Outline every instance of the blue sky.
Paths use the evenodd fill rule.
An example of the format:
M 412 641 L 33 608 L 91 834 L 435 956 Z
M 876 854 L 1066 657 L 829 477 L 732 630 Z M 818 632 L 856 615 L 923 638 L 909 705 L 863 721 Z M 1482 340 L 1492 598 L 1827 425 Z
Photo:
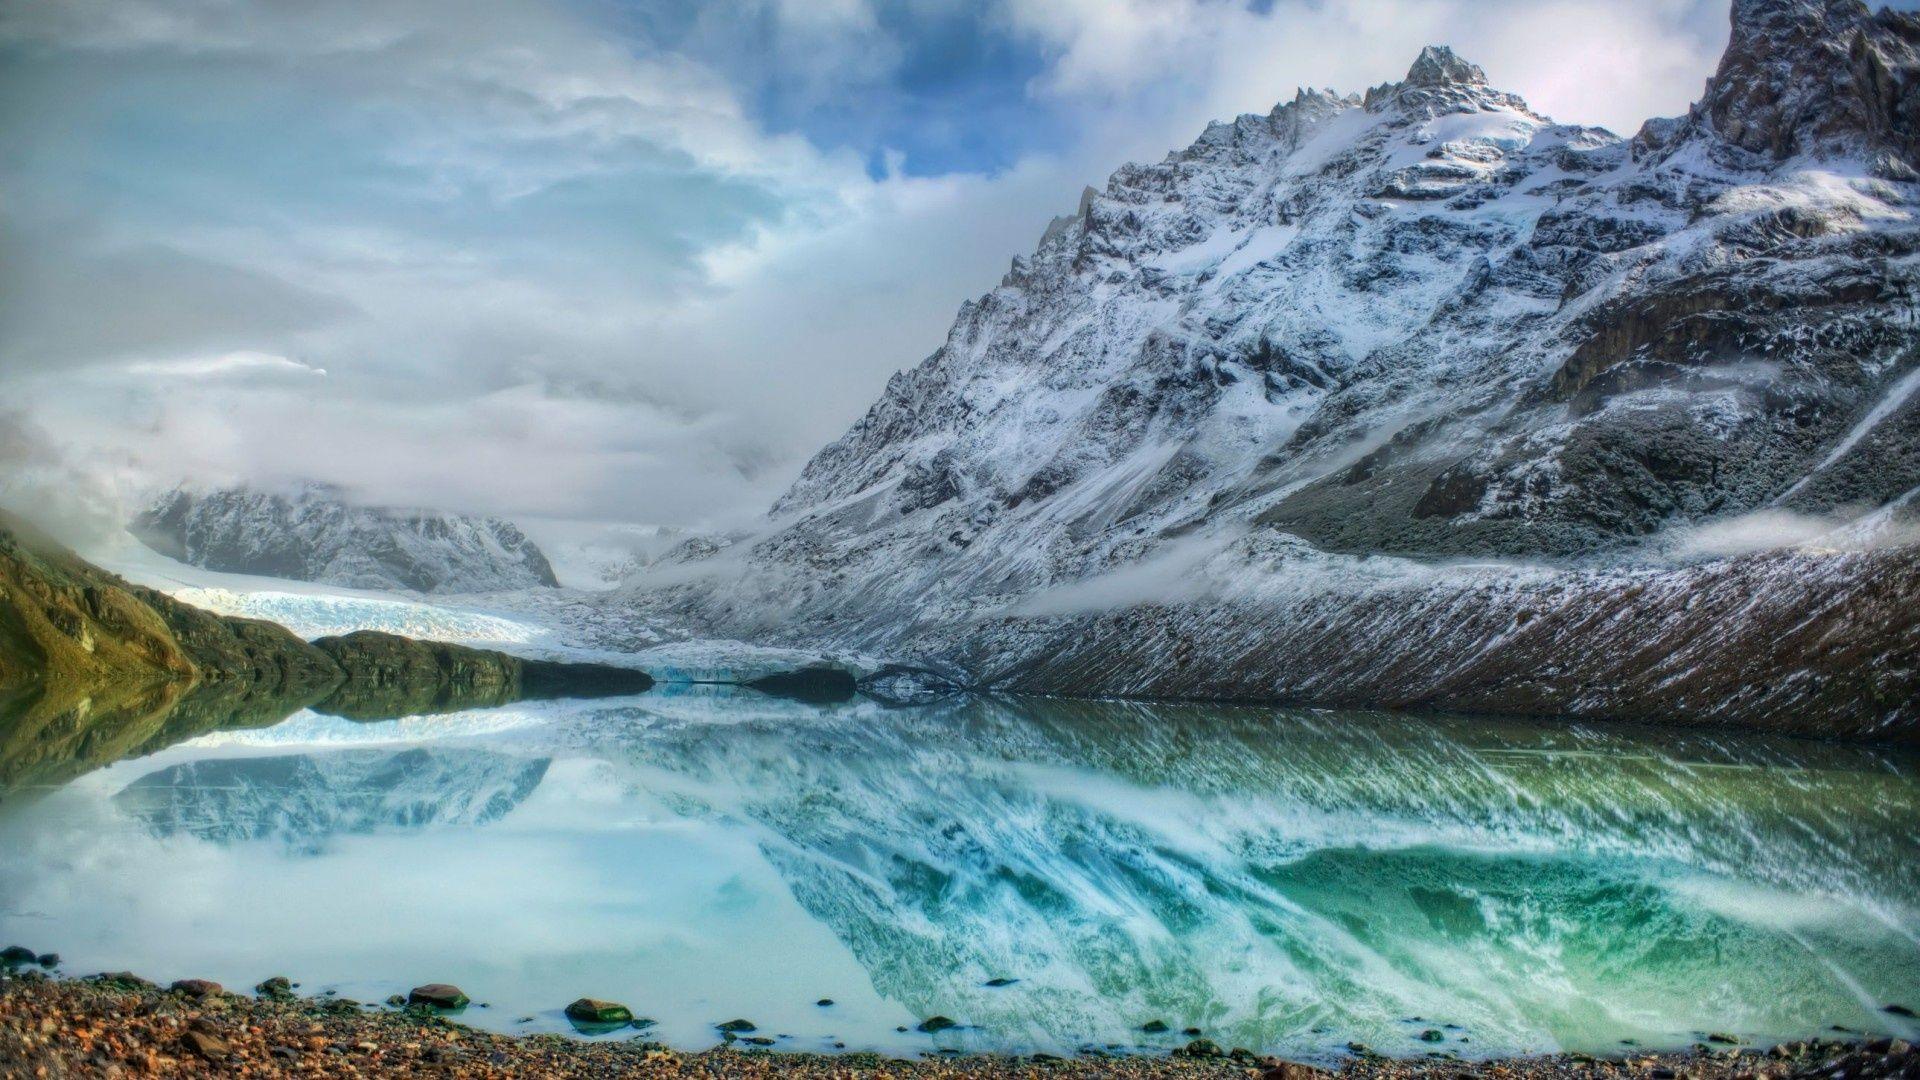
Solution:
M 1269 108 L 1302 84 L 1353 90 L 1400 77 L 1423 43 L 1450 43 L 1549 115 L 1629 131 L 1645 116 L 1683 111 L 1726 40 L 1726 0 L 522 0 L 48 0 L 0 8 L 0 384 L 0 450 L 81 492 L 108 518 L 156 482 L 312 478 L 343 484 L 372 499 L 537 517 L 715 525 L 756 513 L 875 397 L 887 375 L 935 349 L 959 302 L 988 288 L 1048 222 L 1124 161 L 1159 158 L 1215 119 Z
M 856 152 L 876 179 L 894 167 L 912 175 L 999 171 L 1031 154 L 1057 147 L 1074 136 L 1071 111 L 1027 94 L 1027 85 L 1045 73 L 1047 59 L 1041 40 L 1022 35 L 990 5 L 913 2 L 876 4 L 867 8 L 871 19 L 853 31 L 862 60 L 851 64 L 843 51 L 822 62 L 817 33 L 793 25 L 778 5 L 751 7 L 691 3 L 661 4 L 621 0 L 607 5 L 610 24 L 658 47 L 680 51 L 723 73 L 735 85 L 757 122 L 770 132 L 799 134 L 821 148 Z

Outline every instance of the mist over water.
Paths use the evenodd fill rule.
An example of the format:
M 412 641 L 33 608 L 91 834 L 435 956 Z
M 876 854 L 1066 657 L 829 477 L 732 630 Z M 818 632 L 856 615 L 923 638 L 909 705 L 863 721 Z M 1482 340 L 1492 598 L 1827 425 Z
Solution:
M 813 706 L 702 686 L 612 702 L 551 703 L 374 724 L 300 713 L 269 729 L 218 732 L 0 804 L 0 937 L 64 954 L 69 972 L 127 969 L 158 979 L 205 976 L 240 990 L 274 973 L 370 1003 L 425 981 L 457 982 L 479 1003 L 462 1021 L 510 1031 L 570 1030 L 559 1010 L 580 995 L 618 999 L 659 1023 L 643 1035 L 694 1048 L 717 1042 L 716 1022 L 744 1016 L 783 1048 L 1059 1050 L 1177 1046 L 1190 1025 L 1223 1046 L 1323 1058 L 1358 1040 L 1386 1053 L 1464 1055 L 1689 1043 L 1723 1030 L 1762 1042 L 1844 1027 L 1911 1034 L 1882 1005 L 1920 1002 L 1920 760 L 1897 751 L 1720 736 L 1355 713 L 968 698 L 925 707 Z M 964 1025 L 935 1036 L 910 1029 L 937 1013 Z

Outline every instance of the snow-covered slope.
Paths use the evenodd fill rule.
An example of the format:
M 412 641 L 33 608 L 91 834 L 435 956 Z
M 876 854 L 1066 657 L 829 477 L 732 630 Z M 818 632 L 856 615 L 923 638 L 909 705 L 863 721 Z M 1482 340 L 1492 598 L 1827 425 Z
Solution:
M 484 592 L 557 585 L 553 570 L 539 548 L 511 523 L 428 511 L 356 506 L 339 491 L 324 485 L 304 484 L 283 492 L 233 487 L 201 493 L 182 488 L 164 495 L 134 521 L 130 531 L 159 553 L 207 569 L 373 589 L 401 589 L 422 592 Z
M 1443 48 L 1424 52 L 1404 81 L 1348 98 L 1308 91 L 1269 114 L 1220 123 L 1159 165 L 1125 167 L 1013 267 L 1000 288 L 966 307 L 939 353 L 894 380 L 866 418 L 811 463 L 776 512 L 802 515 L 788 542 L 929 535 L 936 558 L 1017 534 L 1040 543 L 1031 562 L 961 559 L 973 573 L 1017 586 L 1085 567 L 1138 538 L 1226 515 L 1263 520 L 1338 550 L 1529 554 L 1590 551 L 1688 519 L 1760 507 L 1807 476 L 1914 368 L 1913 118 L 1896 113 L 1892 132 L 1841 120 L 1888 107 L 1841 77 L 1850 66 L 1914 74 L 1911 17 L 1871 18 L 1852 0 L 1743 0 L 1730 56 L 1694 116 L 1649 125 L 1634 142 L 1549 122 Z M 1856 447 L 1792 494 L 1790 505 L 1816 511 L 1844 502 L 1885 503 L 1920 482 L 1914 460 Z M 1801 106 L 1742 110 L 1755 85 L 1796 90 Z
M 693 552 L 711 570 L 704 582 L 640 584 L 633 601 L 736 637 L 808 637 L 933 653 L 967 647 L 988 668 L 1008 638 L 990 622 L 1027 615 L 1048 592 L 1143 574 L 1107 606 L 1178 600 L 1187 570 L 1261 578 L 1285 549 L 1285 573 L 1353 582 L 1351 558 L 1615 561 L 1652 558 L 1649 538 L 1766 509 L 1840 522 L 1874 511 L 1908 515 L 1920 480 L 1920 394 L 1915 394 L 1920 175 L 1920 17 L 1869 10 L 1856 0 L 1735 0 L 1731 46 L 1698 105 L 1682 119 L 1651 121 L 1634 138 L 1551 122 L 1444 47 L 1425 50 L 1403 80 L 1353 95 L 1307 90 L 1269 113 L 1216 124 L 1159 164 L 1126 166 L 1053 225 L 994 291 L 964 306 L 942 349 L 891 380 L 871 411 L 809 464 L 761 534 Z M 1024 654 L 1073 632 L 1027 624 Z M 1555 587 L 1624 588 L 1592 577 Z

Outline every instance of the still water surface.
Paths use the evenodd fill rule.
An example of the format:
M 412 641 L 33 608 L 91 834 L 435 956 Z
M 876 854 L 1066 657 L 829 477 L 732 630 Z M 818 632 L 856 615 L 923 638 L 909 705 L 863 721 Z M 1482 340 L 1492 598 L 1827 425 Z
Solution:
M 1817 1034 L 1829 1025 L 1914 1034 L 1884 1003 L 1920 1004 L 1920 761 L 1896 750 L 1380 714 L 970 698 L 923 707 L 811 706 L 723 688 L 664 688 L 640 698 L 542 704 L 367 724 L 301 711 L 270 729 L 216 732 L 0 803 L 0 938 L 64 954 L 68 972 L 129 969 L 160 980 L 203 976 L 242 989 L 273 973 L 370 1003 L 424 981 L 455 982 L 476 999 L 464 1022 L 511 1031 L 570 1030 L 560 1009 L 580 995 L 617 999 L 659 1023 L 648 1035 L 691 1048 L 713 1044 L 715 1022 L 744 1016 L 786 1048 L 1072 1050 L 1085 1046 L 1176 1046 L 1190 1025 L 1222 1044 L 1317 1058 L 1359 1040 L 1387 1053 L 1494 1053 L 1690 1043 L 1709 1030 L 1759 1039 Z M 938 1013 L 965 1025 L 937 1036 L 899 1030 Z

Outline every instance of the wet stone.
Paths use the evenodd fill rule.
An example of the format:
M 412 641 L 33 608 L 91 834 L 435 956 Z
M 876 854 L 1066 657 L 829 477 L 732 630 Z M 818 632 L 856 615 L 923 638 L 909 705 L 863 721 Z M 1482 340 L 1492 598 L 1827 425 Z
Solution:
M 758 1030 L 756 1025 L 744 1018 L 737 1018 L 714 1025 L 716 1029 L 726 1034 L 741 1034 L 754 1032 Z
M 924 1033 L 935 1033 L 959 1026 L 956 1021 L 941 1015 L 936 1015 L 923 1020 L 918 1026 L 918 1030 Z
M 181 993 L 194 998 L 200 998 L 220 996 L 225 992 L 220 983 L 202 979 L 181 979 L 172 983 L 169 988 L 173 992 Z
M 1150 1034 L 1160 1034 L 1169 1031 L 1169 1026 L 1165 1021 L 1156 1019 L 1147 1022 L 1141 1026 L 1140 1030 L 1145 1033 Z
M 432 983 L 414 987 L 406 998 L 409 1005 L 424 1005 L 444 1009 L 461 1009 L 469 1004 L 470 998 L 458 988 L 449 984 Z
M 230 1051 L 226 1041 L 215 1034 L 196 1028 L 191 1028 L 183 1035 L 183 1043 L 188 1050 L 205 1060 L 212 1061 L 224 1060 Z
M 37 963 L 37 955 L 33 950 L 17 945 L 11 945 L 0 950 L 0 964 L 15 966 Z
M 127 971 L 101 973 L 93 977 L 95 981 L 114 987 L 132 990 L 145 990 L 158 989 L 155 983 Z
M 625 1024 L 633 1021 L 633 1013 L 625 1005 L 610 1001 L 582 997 L 569 1004 L 564 1011 L 567 1018 L 576 1022 L 592 1024 Z

